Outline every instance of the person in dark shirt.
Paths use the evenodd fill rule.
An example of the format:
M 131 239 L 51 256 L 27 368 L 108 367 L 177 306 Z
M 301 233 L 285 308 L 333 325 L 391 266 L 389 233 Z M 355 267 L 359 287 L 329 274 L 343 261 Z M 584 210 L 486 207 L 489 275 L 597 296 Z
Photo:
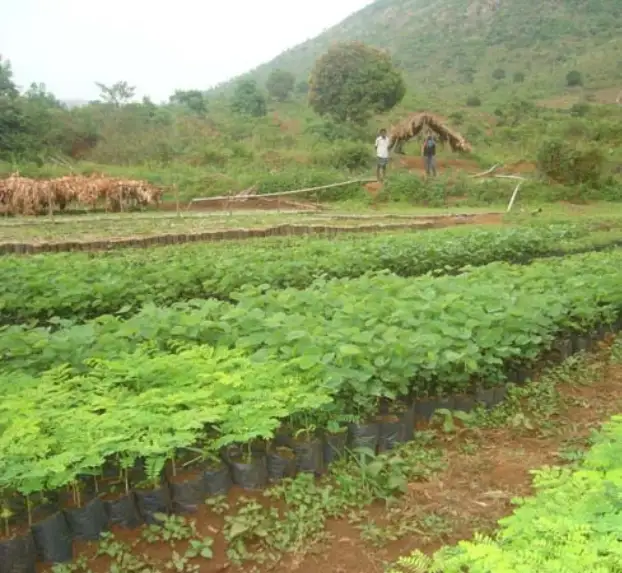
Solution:
M 436 153 L 436 141 L 434 137 L 430 133 L 426 138 L 423 144 L 422 149 L 422 154 L 424 158 L 425 168 L 427 177 L 431 175 L 437 176 L 435 157 Z

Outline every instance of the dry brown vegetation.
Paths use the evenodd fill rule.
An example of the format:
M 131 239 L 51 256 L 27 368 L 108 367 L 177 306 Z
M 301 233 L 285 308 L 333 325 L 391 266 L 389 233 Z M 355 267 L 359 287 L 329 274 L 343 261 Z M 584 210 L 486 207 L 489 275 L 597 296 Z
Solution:
M 396 125 L 391 128 L 390 138 L 392 147 L 398 146 L 415 137 L 421 133 L 424 129 L 435 133 L 443 143 L 448 142 L 453 151 L 468 152 L 472 152 L 472 146 L 464 136 L 448 127 L 441 117 L 430 113 L 425 112 L 415 114 Z
M 162 190 L 144 181 L 118 179 L 96 174 L 90 176 L 74 175 L 46 180 L 30 179 L 15 173 L 9 177 L 0 181 L 0 213 L 12 215 L 36 215 L 53 212 L 57 210 L 63 211 L 71 204 L 92 210 L 102 206 L 108 211 L 115 212 L 134 207 L 159 204 L 162 194 Z

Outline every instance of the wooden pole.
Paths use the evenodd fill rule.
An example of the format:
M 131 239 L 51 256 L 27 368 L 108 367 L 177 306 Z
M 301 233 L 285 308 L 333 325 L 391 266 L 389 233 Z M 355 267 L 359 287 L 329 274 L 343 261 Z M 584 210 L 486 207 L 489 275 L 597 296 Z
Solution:
M 508 214 L 511 210 L 513 206 L 519 191 L 524 181 L 520 181 L 514 190 L 507 208 L 507 210 Z
M 48 197 L 47 195 L 48 201 L 48 214 L 51 220 L 53 220 L 54 215 L 53 214 L 53 209 L 52 194 L 51 190 L 48 190 Z
M 267 197 L 280 197 L 290 195 L 299 194 L 333 188 L 358 183 L 369 183 L 377 180 L 374 178 L 367 178 L 365 179 L 361 179 L 353 180 L 321 186 L 282 192 L 262 194 L 257 196 L 262 198 Z M 201 198 L 196 198 L 192 200 L 192 202 L 207 201 L 224 200 L 231 199 L 230 195 L 226 196 L 221 196 Z
M 497 169 L 503 166 L 501 165 L 503 164 L 496 164 L 488 170 L 484 172 L 478 173 L 470 176 L 471 178 L 475 178 L 482 177 L 489 174 L 493 172 Z

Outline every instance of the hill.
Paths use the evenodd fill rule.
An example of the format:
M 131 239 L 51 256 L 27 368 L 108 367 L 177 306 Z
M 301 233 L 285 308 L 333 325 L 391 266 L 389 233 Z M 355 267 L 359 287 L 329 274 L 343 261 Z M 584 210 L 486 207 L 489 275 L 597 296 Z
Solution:
M 306 77 L 316 59 L 331 43 L 347 40 L 358 40 L 390 51 L 395 61 L 404 71 L 411 85 L 420 90 L 443 90 L 443 99 L 464 99 L 465 92 L 495 92 L 544 97 L 564 91 L 566 72 L 577 69 L 583 76 L 585 85 L 594 88 L 610 87 L 622 83 L 622 5 L 619 0 L 378 0 L 319 36 L 293 48 L 248 74 L 263 83 L 273 69 L 280 68 L 293 72 L 302 80 Z
M 372 118 L 366 127 L 337 124 L 314 114 L 300 89 L 284 102 L 260 94 L 266 115 L 249 116 L 234 107 L 227 85 L 210 97 L 197 91 L 180 92 L 175 100 L 158 106 L 149 100 L 89 103 L 68 109 L 42 90 L 0 99 L 0 178 L 17 170 L 30 177 L 62 176 L 71 173 L 103 173 L 110 176 L 146 180 L 167 190 L 178 189 L 182 198 L 237 193 L 253 188 L 260 194 L 324 185 L 374 174 L 373 142 L 379 127 L 394 126 L 413 111 L 429 110 L 467 138 L 473 150 L 469 157 L 457 158 L 451 149 L 439 149 L 440 179 L 424 181 L 419 144 L 415 139 L 404 147 L 405 156 L 394 156 L 384 196 L 432 205 L 445 205 L 449 196 L 476 205 L 507 201 L 508 182 L 497 178 L 485 185 L 467 176 L 502 162 L 510 172 L 533 173 L 534 183 L 521 191 L 521 199 L 620 199 L 622 195 L 622 105 L 615 105 L 622 86 L 622 1 L 612 0 L 378 0 L 339 25 L 249 73 L 263 85 L 272 69 L 285 68 L 304 80 L 317 57 L 335 41 L 357 39 L 389 50 L 407 78 L 408 88 L 404 101 L 393 110 Z M 333 198 L 361 197 L 360 187 L 335 190 Z M 566 73 L 575 70 L 584 87 L 566 88 Z M 10 91 L 16 93 L 9 66 L 0 67 Z

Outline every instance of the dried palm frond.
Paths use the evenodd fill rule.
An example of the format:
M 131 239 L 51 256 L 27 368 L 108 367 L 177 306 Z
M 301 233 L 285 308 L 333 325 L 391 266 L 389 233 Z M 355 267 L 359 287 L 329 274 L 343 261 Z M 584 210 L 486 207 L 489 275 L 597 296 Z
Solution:
M 47 180 L 38 180 L 22 177 L 17 172 L 5 179 L 0 180 L 0 211 L 12 215 L 36 215 L 57 209 L 64 210 L 71 202 L 94 208 L 103 200 L 107 209 L 120 210 L 125 206 L 141 206 L 159 204 L 162 196 L 162 190 L 144 181 L 125 180 L 106 177 L 100 174 L 94 174 L 89 176 L 73 175 Z
M 472 145 L 459 133 L 454 131 L 447 126 L 440 117 L 430 113 L 422 112 L 411 116 L 405 120 L 391 128 L 390 136 L 391 148 L 403 143 L 417 136 L 425 129 L 434 132 L 442 142 L 448 142 L 453 151 L 466 152 L 472 152 Z

